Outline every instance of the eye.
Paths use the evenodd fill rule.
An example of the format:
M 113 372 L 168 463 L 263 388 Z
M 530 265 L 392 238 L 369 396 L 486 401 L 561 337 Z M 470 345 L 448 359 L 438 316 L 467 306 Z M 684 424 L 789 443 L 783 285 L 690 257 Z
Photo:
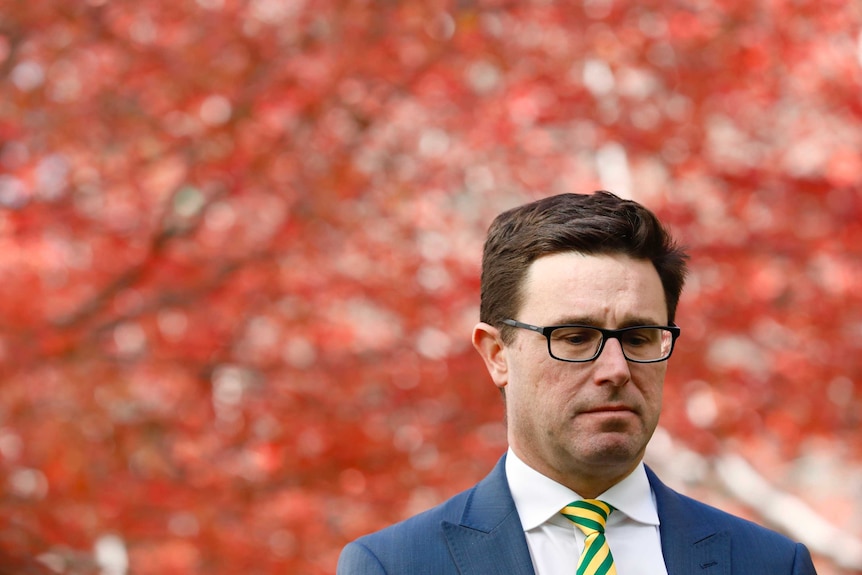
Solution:
M 556 329 L 552 336 L 554 340 L 560 343 L 576 347 L 587 347 L 594 346 L 601 338 L 601 333 L 594 329 L 583 327 L 568 327 Z
M 654 345 L 658 339 L 658 330 L 651 328 L 644 328 L 640 329 L 634 329 L 626 332 L 621 336 L 624 344 L 630 347 L 639 347 L 643 346 Z

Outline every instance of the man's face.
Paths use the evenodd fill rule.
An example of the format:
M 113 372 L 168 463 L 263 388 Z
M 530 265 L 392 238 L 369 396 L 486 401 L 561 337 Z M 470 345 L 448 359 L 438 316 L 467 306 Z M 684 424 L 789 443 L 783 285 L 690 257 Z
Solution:
M 546 339 L 538 333 L 518 329 L 511 345 L 500 345 L 499 370 L 491 372 L 497 385 L 505 388 L 509 443 L 519 457 L 532 467 L 587 497 L 594 497 L 630 473 L 639 462 L 659 420 L 666 363 L 640 364 L 628 362 L 624 357 L 618 339 L 608 340 L 600 356 L 590 363 L 567 363 L 549 357 Z M 523 306 L 515 320 L 542 326 L 576 323 L 611 329 L 639 325 L 667 325 L 667 308 L 661 281 L 652 263 L 622 255 L 593 256 L 570 252 L 541 257 L 530 266 L 523 288 Z

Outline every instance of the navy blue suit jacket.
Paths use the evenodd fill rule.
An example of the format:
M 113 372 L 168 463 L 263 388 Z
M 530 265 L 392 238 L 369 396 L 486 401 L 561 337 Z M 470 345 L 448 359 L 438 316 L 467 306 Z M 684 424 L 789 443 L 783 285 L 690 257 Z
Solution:
M 423 513 L 348 544 L 340 554 L 337 575 L 535 575 L 525 537 L 506 479 L 503 457 L 486 478 L 472 488 Z M 767 529 L 679 494 L 666 486 L 647 468 L 648 477 L 657 501 L 662 549 L 668 575 L 817 575 L 810 556 L 805 546 Z M 619 574 L 624 575 L 650 575 L 647 571 L 641 574 Z

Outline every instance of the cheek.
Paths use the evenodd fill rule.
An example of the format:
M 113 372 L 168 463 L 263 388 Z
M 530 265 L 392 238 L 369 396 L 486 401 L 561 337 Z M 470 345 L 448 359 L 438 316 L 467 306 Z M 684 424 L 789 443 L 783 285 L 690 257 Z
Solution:
M 565 384 L 566 380 L 560 372 L 560 368 L 555 364 L 560 363 L 545 355 L 544 357 L 535 355 L 529 356 L 523 355 L 518 363 L 511 366 L 510 378 L 507 390 L 507 401 L 511 408 L 522 414 L 530 413 L 534 417 L 544 418 L 557 411 L 566 403 L 568 396 L 567 391 L 571 386 Z
M 663 387 L 660 382 L 652 391 L 650 395 L 647 398 L 648 409 L 651 413 L 651 418 L 656 424 L 660 416 L 662 410 L 663 396 Z
M 642 370 L 637 374 L 632 374 L 643 397 L 649 404 L 660 406 L 662 400 L 663 394 L 664 376 L 666 372 L 666 368 L 662 365 L 643 365 L 646 369 Z
M 521 387 L 540 388 L 544 387 L 546 382 L 553 378 L 558 368 L 555 364 L 560 363 L 549 356 L 546 346 L 527 346 L 519 343 L 510 356 L 510 378 L 512 382 L 518 383 Z

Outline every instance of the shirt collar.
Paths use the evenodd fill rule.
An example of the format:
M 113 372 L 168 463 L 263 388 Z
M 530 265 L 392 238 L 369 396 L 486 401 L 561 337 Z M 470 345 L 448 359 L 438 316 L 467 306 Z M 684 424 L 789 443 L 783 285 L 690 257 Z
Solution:
M 527 531 L 558 517 L 561 509 L 573 501 L 583 498 L 570 489 L 543 475 L 526 464 L 509 448 L 505 464 L 507 479 L 523 528 Z M 659 525 L 659 521 L 655 501 L 642 461 L 632 473 L 598 497 L 631 519 L 644 524 Z M 608 522 L 613 523 L 623 519 L 618 515 L 612 514 Z

